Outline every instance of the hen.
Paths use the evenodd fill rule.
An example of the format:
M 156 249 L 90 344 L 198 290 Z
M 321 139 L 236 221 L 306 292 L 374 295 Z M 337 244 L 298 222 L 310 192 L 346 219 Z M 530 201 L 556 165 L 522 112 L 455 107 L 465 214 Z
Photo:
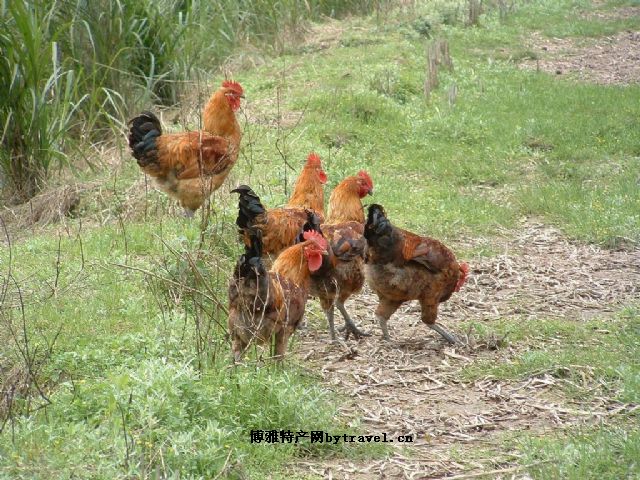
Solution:
M 259 230 L 249 230 L 250 245 L 245 247 L 245 254 L 239 259 L 229 286 L 229 313 L 228 324 L 232 342 L 232 350 L 235 362 L 239 362 L 251 342 L 264 343 L 275 335 L 275 357 L 281 360 L 285 354 L 289 337 L 295 331 L 303 316 L 307 299 L 310 273 L 319 268 L 322 262 L 322 255 L 326 254 L 327 242 L 320 234 L 310 231 L 304 233 L 304 241 L 288 248 L 282 252 L 268 273 L 263 263 L 261 234 Z
M 298 179 L 291 198 L 285 207 L 266 209 L 255 192 L 248 186 L 242 185 L 231 191 L 239 194 L 239 213 L 236 223 L 240 229 L 240 234 L 246 246 L 250 244 L 248 228 L 260 230 L 262 237 L 263 253 L 275 257 L 284 249 L 294 244 L 298 235 L 308 218 L 310 210 L 321 218 L 323 210 L 324 185 L 327 181 L 327 177 L 321 166 L 320 159 L 317 155 L 311 153 Z
M 177 199 L 189 218 L 224 181 L 237 160 L 241 138 L 241 131 L 235 113 L 240 107 L 240 99 L 244 97 L 242 88 L 238 82 L 224 81 L 221 86 L 211 97 L 203 111 L 203 130 L 178 133 L 163 133 L 159 119 L 151 112 L 143 112 L 129 122 L 130 127 L 128 139 L 132 154 L 143 171 L 154 178 L 160 189 Z
M 327 213 L 327 221 L 332 223 L 353 221 L 365 224 L 365 217 L 361 199 L 368 195 L 373 193 L 373 184 L 371 178 L 366 171 L 361 171 L 356 175 L 345 178 L 333 191 L 329 202 Z
M 333 342 L 336 338 L 334 324 L 334 304 L 344 317 L 347 338 L 351 333 L 357 338 L 368 335 L 359 330 L 349 315 L 344 305 L 347 299 L 362 289 L 365 280 L 364 269 L 364 257 L 366 242 L 363 236 L 364 226 L 364 215 L 361 198 L 373 193 L 373 183 L 370 176 L 362 170 L 357 176 L 346 177 L 333 191 L 329 199 L 327 222 L 321 226 L 321 231 L 329 243 L 329 254 L 324 257 L 322 267 L 312 274 L 310 294 L 318 298 L 328 321 L 330 337 Z
M 469 269 L 468 264 L 457 262 L 453 252 L 439 241 L 429 237 L 423 237 L 393 226 L 388 219 L 382 206 L 374 204 L 369 206 L 367 222 L 365 226 L 364 235 L 367 241 L 366 268 L 366 277 L 369 284 L 379 297 L 379 303 L 375 313 L 385 340 L 390 340 L 387 324 L 389 318 L 404 302 L 417 299 L 421 304 L 421 320 L 451 343 L 456 343 L 456 339 L 436 322 L 439 304 L 449 299 L 452 293 L 459 291 L 467 277 Z

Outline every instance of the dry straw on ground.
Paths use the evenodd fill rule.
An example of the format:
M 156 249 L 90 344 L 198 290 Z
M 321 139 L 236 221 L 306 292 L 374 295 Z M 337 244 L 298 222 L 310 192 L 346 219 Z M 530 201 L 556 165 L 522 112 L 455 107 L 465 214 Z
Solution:
M 412 434 L 417 439 L 408 451 L 395 447 L 390 458 L 368 462 L 330 461 L 304 464 L 324 477 L 359 479 L 380 478 L 439 478 L 471 471 L 473 476 L 479 472 L 493 472 L 494 478 L 520 471 L 517 454 L 501 451 L 499 465 L 493 464 L 490 457 L 479 460 L 468 458 L 457 459 L 453 452 L 474 448 L 501 449 L 503 434 L 511 431 L 539 433 L 572 425 L 592 424 L 638 410 L 640 405 L 614 402 L 610 393 L 582 403 L 570 402 L 559 387 L 588 390 L 599 389 L 593 368 L 571 364 L 565 367 L 579 373 L 580 382 L 558 370 L 539 371 L 520 381 L 504 381 L 489 377 L 472 382 L 461 381 L 461 370 L 480 359 L 507 365 L 527 349 L 544 347 L 530 342 L 510 346 L 505 340 L 494 335 L 479 337 L 468 329 L 468 322 L 504 318 L 535 322 L 537 318 L 563 318 L 577 321 L 595 314 L 606 316 L 624 304 L 637 300 L 640 295 L 640 250 L 611 251 L 570 242 L 556 229 L 528 220 L 517 233 L 511 232 L 495 245 L 504 253 L 490 258 L 467 259 L 473 269 L 468 284 L 448 302 L 441 305 L 440 321 L 464 340 L 465 346 L 450 347 L 420 322 L 418 304 L 407 304 L 388 322 L 393 340 L 389 345 L 381 341 L 379 329 L 372 321 L 377 298 L 367 290 L 346 305 L 362 325 L 374 335 L 365 339 L 331 346 L 324 328 L 302 332 L 295 348 L 297 356 L 321 375 L 323 382 L 348 399 L 340 409 L 343 416 L 362 421 L 353 434 L 386 432 L 390 436 Z M 546 340 L 545 347 L 556 340 Z

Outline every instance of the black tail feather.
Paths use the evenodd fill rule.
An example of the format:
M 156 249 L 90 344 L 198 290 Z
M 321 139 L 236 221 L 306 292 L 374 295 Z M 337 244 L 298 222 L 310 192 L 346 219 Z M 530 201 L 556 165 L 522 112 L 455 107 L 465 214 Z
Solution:
M 236 225 L 242 230 L 247 230 L 253 225 L 253 221 L 257 216 L 266 212 L 266 210 L 260 201 L 260 199 L 251 188 L 245 185 L 241 185 L 230 192 L 235 193 L 239 193 L 239 212 L 236 221 Z
M 130 126 L 128 139 L 130 148 L 132 149 L 132 154 L 142 168 L 143 167 L 157 160 L 156 140 L 162 133 L 162 128 L 159 119 L 151 112 L 145 111 L 128 122 Z
M 320 217 L 316 213 L 311 210 L 306 209 L 307 216 L 307 220 L 303 226 L 299 234 L 296 239 L 296 243 L 304 242 L 304 232 L 311 231 L 315 231 L 323 235 L 323 233 L 320 227 Z

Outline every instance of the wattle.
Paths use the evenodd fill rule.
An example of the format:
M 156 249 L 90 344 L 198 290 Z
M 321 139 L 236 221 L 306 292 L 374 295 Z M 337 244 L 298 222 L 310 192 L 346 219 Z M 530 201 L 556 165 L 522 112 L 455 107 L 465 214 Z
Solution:
M 320 254 L 310 254 L 308 258 L 308 262 L 309 270 L 312 272 L 316 271 L 321 267 L 322 263 L 322 255 Z
M 229 96 L 228 99 L 230 105 L 233 111 L 237 111 L 240 107 L 241 102 L 239 98 Z

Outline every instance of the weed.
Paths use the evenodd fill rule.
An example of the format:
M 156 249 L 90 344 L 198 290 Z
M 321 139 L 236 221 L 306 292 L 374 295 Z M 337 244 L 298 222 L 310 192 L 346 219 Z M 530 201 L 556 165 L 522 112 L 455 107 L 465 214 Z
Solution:
M 247 113 L 258 104 L 267 106 L 259 120 L 247 115 L 243 156 L 228 181 L 252 183 L 267 205 L 280 205 L 286 197 L 294 159 L 319 148 L 333 187 L 345 176 L 366 168 L 375 181 L 375 201 L 384 204 L 395 224 L 448 241 L 484 237 L 483 244 L 472 251 L 486 255 L 502 254 L 500 242 L 493 242 L 496 226 L 511 230 L 528 213 L 554 223 L 574 239 L 631 248 L 640 238 L 638 194 L 638 87 L 601 87 L 519 70 L 513 61 L 534 55 L 522 47 L 522 33 L 566 31 L 584 2 L 521 2 L 506 15 L 486 9 L 477 28 L 464 28 L 467 2 L 442 0 L 413 7 L 409 20 L 390 10 L 388 18 L 350 19 L 333 49 L 306 49 L 298 43 L 305 20 L 371 9 L 375 2 L 280 2 L 280 10 L 271 2 L 142 2 L 138 5 L 113 1 L 100 2 L 108 16 L 100 16 L 100 6 L 64 2 L 66 23 L 30 22 L 44 33 L 36 50 L 39 72 L 23 91 L 23 100 L 54 78 L 42 104 L 51 116 L 58 98 L 50 93 L 69 90 L 67 135 L 52 136 L 49 172 L 67 159 L 70 138 L 110 139 L 111 128 L 120 129 L 127 112 L 152 102 L 173 103 L 184 89 L 206 88 L 219 62 L 238 46 L 267 43 L 270 53 L 286 52 L 253 69 L 232 72 L 253 88 Z M 83 191 L 73 217 L 58 227 L 34 227 L 9 249 L 0 249 L 1 287 L 11 251 L 12 273 L 27 296 L 25 315 L 27 335 L 39 349 L 30 369 L 51 404 L 41 399 L 36 388 L 15 388 L 14 405 L 38 407 L 12 409 L 13 438 L 5 431 L 0 438 L 0 475 L 12 478 L 163 476 L 251 478 L 278 471 L 295 457 L 383 455 L 382 449 L 249 444 L 249 429 L 324 429 L 338 433 L 345 429 L 336 407 L 342 400 L 289 362 L 281 370 L 261 363 L 261 355 L 250 353 L 247 366 L 229 369 L 224 307 L 228 277 L 240 251 L 233 222 L 236 204 L 222 189 L 214 198 L 215 209 L 207 226 L 172 218 L 171 201 L 153 190 L 141 191 L 137 164 L 131 160 L 112 170 L 85 174 L 104 187 Z M 543 318 L 479 323 L 475 327 L 488 339 L 506 337 L 515 356 L 474 362 L 466 368 L 462 381 L 489 375 L 505 380 L 543 374 L 557 380 L 568 399 L 597 395 L 637 404 L 637 310 L 631 308 L 613 319 L 598 318 L 582 323 Z M 557 456 L 559 463 L 535 471 L 552 479 L 572 470 L 626 473 L 611 462 L 607 441 L 626 459 L 634 458 L 635 432 L 620 430 L 587 431 L 529 444 L 524 464 Z M 443 71 L 428 103 L 422 96 L 425 38 L 411 24 L 417 17 L 434 38 L 447 38 L 456 71 Z M 22 386 L 27 376 L 16 344 L 0 329 L 0 370 L 6 385 Z M 21 321 L 18 303 L 0 301 L 3 317 Z M 0 42 L 17 42 L 8 26 L 0 34 Z M 49 20 L 44 10 L 26 10 L 25 16 Z M 9 86 L 13 73 L 3 54 L 2 67 Z M 56 60 L 50 55 L 52 38 L 48 31 L 57 33 Z M 626 22 L 608 22 L 607 31 L 623 28 Z M 14 115 L 3 109 L 3 128 Z M 3 23 L 16 21 L 3 9 Z M 13 158 L 3 142 L 3 158 Z M 287 124 L 281 121 L 288 114 L 297 119 Z
M 55 167 L 60 167 L 67 163 L 65 152 L 68 131 L 77 121 L 74 114 L 87 97 L 78 90 L 76 72 L 65 62 L 61 62 L 61 54 L 58 42 L 48 40 L 57 36 L 57 26 L 54 21 L 55 8 L 33 7 L 21 0 L 11 3 L 0 11 L 0 17 L 3 33 L 0 37 L 0 49 L 2 56 L 0 63 L 0 77 L 4 87 L 0 95 L 0 123 L 2 127 L 0 155 L 0 173 L 8 189 L 12 192 L 12 202 L 20 202 L 31 197 L 42 187 L 49 172 Z
M 516 326 L 509 322 L 499 327 L 498 332 L 509 332 L 509 341 L 515 345 L 519 343 L 545 345 L 540 348 L 527 348 L 510 361 L 497 365 L 492 362 L 479 362 L 465 370 L 465 375 L 468 379 L 481 377 L 488 374 L 502 379 L 513 378 L 524 378 L 546 372 L 558 378 L 572 378 L 573 382 L 566 385 L 566 392 L 582 399 L 587 395 L 595 395 L 606 384 L 606 395 L 610 398 L 623 402 L 635 402 L 640 396 L 640 371 L 632 360 L 638 353 L 637 335 L 640 318 L 636 309 L 630 308 L 620 313 L 619 317 L 604 324 L 599 319 L 583 324 L 570 323 L 565 321 L 553 320 L 544 321 L 540 319 Z
M 640 473 L 640 466 L 637 459 L 640 455 L 640 432 L 635 428 L 629 429 L 614 425 L 591 428 L 584 428 L 577 431 L 555 435 L 545 438 L 530 438 L 520 443 L 521 449 L 525 456 L 524 463 L 537 464 L 528 471 L 534 478 L 545 479 L 563 478 L 571 480 L 584 479 L 605 479 L 636 478 Z

